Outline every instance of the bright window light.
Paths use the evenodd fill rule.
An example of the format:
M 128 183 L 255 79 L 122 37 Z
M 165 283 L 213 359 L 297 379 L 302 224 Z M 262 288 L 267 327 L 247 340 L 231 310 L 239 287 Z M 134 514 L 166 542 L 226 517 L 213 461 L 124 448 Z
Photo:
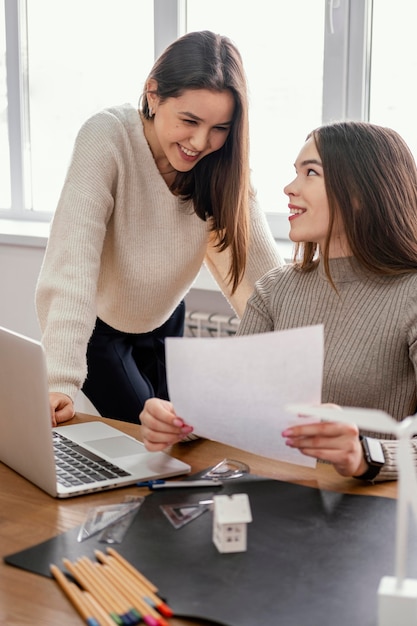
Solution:
M 187 31 L 207 29 L 226 35 L 234 41 L 242 54 L 250 90 L 250 116 L 252 180 L 256 189 L 260 204 L 265 212 L 287 212 L 287 201 L 282 189 L 294 176 L 293 163 L 309 131 L 321 124 L 322 117 L 325 2 L 306 0 L 273 3 L 269 0 L 212 0 L 205 2 L 198 0 L 187 0 Z

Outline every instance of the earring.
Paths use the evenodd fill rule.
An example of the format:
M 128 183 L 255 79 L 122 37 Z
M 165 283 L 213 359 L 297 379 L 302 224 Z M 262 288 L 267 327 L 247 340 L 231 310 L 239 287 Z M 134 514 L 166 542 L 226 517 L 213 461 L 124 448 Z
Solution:
M 149 117 L 152 118 L 153 116 L 153 112 L 152 107 L 149 107 Z

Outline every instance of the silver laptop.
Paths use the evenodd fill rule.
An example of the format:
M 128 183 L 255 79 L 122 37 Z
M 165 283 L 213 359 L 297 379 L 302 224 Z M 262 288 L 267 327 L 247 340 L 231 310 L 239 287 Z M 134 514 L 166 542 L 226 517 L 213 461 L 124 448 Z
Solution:
M 52 496 L 59 498 L 70 497 L 124 486 L 149 479 L 165 478 L 189 473 L 191 469 L 189 465 L 172 457 L 164 452 L 149 452 L 141 442 L 104 423 L 97 421 L 51 428 L 45 356 L 41 343 L 0 326 L 0 461 L 14 470 Z

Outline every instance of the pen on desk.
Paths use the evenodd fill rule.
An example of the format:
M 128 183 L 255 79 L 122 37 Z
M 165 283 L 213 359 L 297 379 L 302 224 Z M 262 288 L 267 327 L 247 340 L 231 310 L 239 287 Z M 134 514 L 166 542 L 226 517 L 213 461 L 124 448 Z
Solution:
M 195 480 L 173 481 L 168 481 L 157 479 L 159 480 L 152 480 L 136 483 L 137 486 L 142 487 L 147 487 L 152 490 L 170 488 L 181 488 L 186 487 L 190 488 L 195 487 L 217 487 L 222 486 L 222 482 L 218 480 L 211 480 L 199 479 Z

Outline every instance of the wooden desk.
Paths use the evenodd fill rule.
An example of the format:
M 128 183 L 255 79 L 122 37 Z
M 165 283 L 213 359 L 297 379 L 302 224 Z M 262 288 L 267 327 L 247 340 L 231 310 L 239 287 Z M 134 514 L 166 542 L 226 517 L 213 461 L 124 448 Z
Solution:
M 119 502 L 129 493 L 138 495 L 138 487 L 131 487 L 64 500 L 58 500 L 49 496 L 0 463 L 0 541 L 1 557 L 27 548 L 73 528 L 82 523 L 88 509 L 93 506 Z M 276 479 L 318 488 L 355 494 L 380 495 L 396 498 L 397 492 L 397 483 L 387 483 L 375 486 L 363 484 L 353 479 L 343 479 L 330 466 L 322 464 L 315 470 L 269 460 L 204 439 L 174 446 L 171 451 L 172 455 L 190 464 L 194 473 L 217 463 L 226 457 L 243 461 L 249 464 L 252 473 Z M 84 623 L 75 610 L 52 580 L 7 565 L 2 561 L 0 565 L 0 623 L 12 626 L 34 625 L 39 626 L 76 626 Z M 104 420 L 121 430 L 140 439 L 140 426 L 110 420 Z M 198 622 L 176 619 L 171 619 L 172 626 L 196 626 Z M 72 422 L 98 419 L 87 415 L 78 414 Z

